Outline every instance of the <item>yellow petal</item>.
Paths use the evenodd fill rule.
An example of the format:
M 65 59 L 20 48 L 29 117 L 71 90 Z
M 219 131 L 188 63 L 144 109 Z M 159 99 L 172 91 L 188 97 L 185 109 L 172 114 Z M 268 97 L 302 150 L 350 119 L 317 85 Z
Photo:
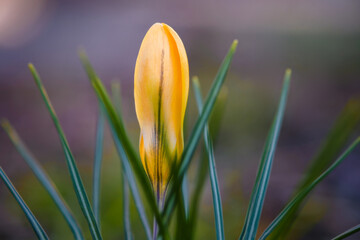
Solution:
M 183 43 L 175 31 L 167 25 L 162 23 L 156 23 L 147 32 L 142 42 L 136 62 L 134 78 L 134 91 L 136 112 L 141 130 L 140 139 L 140 152 L 142 161 L 145 169 L 155 189 L 159 193 L 163 193 L 169 180 L 170 167 L 174 160 L 180 156 L 183 150 L 183 124 L 188 95 L 189 81 L 189 72 L 187 56 Z

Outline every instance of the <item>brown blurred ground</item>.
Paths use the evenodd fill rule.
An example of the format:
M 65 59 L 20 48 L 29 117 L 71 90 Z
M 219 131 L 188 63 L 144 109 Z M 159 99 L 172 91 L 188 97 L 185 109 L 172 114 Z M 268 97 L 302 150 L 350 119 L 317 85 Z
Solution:
M 146 30 L 155 22 L 165 22 L 173 27 L 182 38 L 188 53 L 191 75 L 197 74 L 206 90 L 232 40 L 239 39 L 239 46 L 226 85 L 229 90 L 229 99 L 216 153 L 216 157 L 224 206 L 225 229 L 230 240 L 236 238 L 240 231 L 263 145 L 278 99 L 284 70 L 289 66 L 293 71 L 293 79 L 287 109 L 262 218 L 264 224 L 268 223 L 281 209 L 342 108 L 351 97 L 360 97 L 360 1 L 269 1 L 261 3 L 252 1 L 177 1 L 173 3 L 162 1 L 134 2 L 130 1 L 2 0 L 0 4 L 0 117 L 8 118 L 35 154 L 48 168 L 62 192 L 78 212 L 59 142 L 45 107 L 27 69 L 27 62 L 33 62 L 40 73 L 58 114 L 89 190 L 97 110 L 96 99 L 77 56 L 79 45 L 84 47 L 102 80 L 109 86 L 112 80 L 121 81 L 124 115 L 135 144 L 137 144 L 138 130 L 133 101 L 133 72 L 138 49 Z M 360 222 L 360 176 L 359 150 L 348 158 L 317 190 L 308 207 L 320 220 L 303 239 L 327 239 Z M 21 193 L 54 239 L 61 239 L 69 234 L 65 224 L 56 210 L 13 147 L 4 132 L 0 130 L 0 163 L 19 189 Z M 108 133 L 105 145 L 105 183 L 103 213 L 106 236 L 111 239 L 121 236 L 119 184 L 110 184 L 111 180 L 120 180 L 114 164 L 119 168 Z M 4 186 L 0 183 L 0 239 L 28 239 L 34 236 L 23 215 Z M 198 236 L 202 239 L 213 239 L 213 224 L 211 195 L 207 187 L 200 219 Z M 191 89 L 188 119 L 190 128 L 197 116 Z M 133 216 L 133 228 L 140 227 L 135 210 Z

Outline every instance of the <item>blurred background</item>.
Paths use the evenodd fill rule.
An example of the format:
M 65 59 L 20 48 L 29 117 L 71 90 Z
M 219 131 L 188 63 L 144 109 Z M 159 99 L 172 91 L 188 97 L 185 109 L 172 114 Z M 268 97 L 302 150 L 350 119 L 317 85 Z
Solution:
M 293 71 L 290 95 L 262 216 L 260 230 L 264 229 L 288 201 L 306 169 L 326 138 L 329 131 L 349 99 L 360 98 L 360 2 L 355 0 L 339 1 L 334 0 L 292 1 L 281 0 L 256 2 L 248 0 L 205 1 L 148 1 L 143 3 L 131 1 L 33 0 L 0 0 L 0 117 L 9 119 L 34 154 L 43 164 L 86 229 L 85 223 L 72 188 L 60 143 L 46 108 L 27 68 L 27 62 L 33 62 L 42 77 L 68 139 L 88 191 L 91 196 L 91 179 L 95 139 L 95 128 L 98 111 L 96 98 L 78 58 L 77 51 L 80 46 L 85 48 L 98 74 L 108 87 L 113 80 L 121 83 L 123 114 L 134 144 L 138 144 L 139 129 L 134 109 L 133 90 L 133 73 L 138 50 L 148 28 L 155 22 L 165 22 L 174 28 L 182 39 L 187 50 L 191 75 L 198 75 L 206 93 L 215 74 L 233 39 L 239 39 L 239 46 L 226 82 L 228 97 L 215 152 L 224 209 L 225 228 L 228 239 L 236 239 L 241 231 L 242 225 L 265 139 L 275 112 L 285 69 L 289 66 Z M 360 153 L 359 148 L 314 191 L 288 239 L 328 239 L 360 222 Z M 0 134 L 0 163 L 52 239 L 71 239 L 70 231 L 51 200 L 1 129 Z M 108 130 L 105 138 L 104 163 L 102 181 L 102 228 L 105 239 L 122 239 L 120 164 Z M 36 238 L 24 215 L 4 185 L 0 182 L 0 239 L 31 239 Z M 211 193 L 208 181 L 201 205 L 196 239 L 215 239 Z M 187 136 L 198 116 L 192 90 L 190 87 L 187 117 Z M 144 235 L 135 209 L 132 205 L 132 227 L 140 240 Z M 196 156 L 189 175 L 190 190 L 195 179 L 197 161 Z M 358 129 L 350 139 L 359 134 Z

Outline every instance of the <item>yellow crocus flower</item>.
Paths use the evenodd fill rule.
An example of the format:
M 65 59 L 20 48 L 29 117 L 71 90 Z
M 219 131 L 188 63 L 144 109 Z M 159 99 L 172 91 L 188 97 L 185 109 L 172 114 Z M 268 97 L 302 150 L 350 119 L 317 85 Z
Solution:
M 183 125 L 188 95 L 189 81 L 189 71 L 187 55 L 183 44 L 177 33 L 169 26 L 163 23 L 155 23 L 147 32 L 142 42 L 136 62 L 134 78 L 134 92 L 136 112 L 141 130 L 139 147 L 142 162 L 158 198 L 163 198 L 169 181 L 171 168 L 181 156 L 183 149 Z

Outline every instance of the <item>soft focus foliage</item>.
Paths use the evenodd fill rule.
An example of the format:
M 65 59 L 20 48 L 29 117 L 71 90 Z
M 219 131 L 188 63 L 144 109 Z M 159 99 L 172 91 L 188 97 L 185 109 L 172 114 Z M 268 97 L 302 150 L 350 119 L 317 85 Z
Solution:
M 50 176 L 76 216 L 82 215 L 75 195 L 56 131 L 26 67 L 29 61 L 33 62 L 42 76 L 74 155 L 88 195 L 92 195 L 92 173 L 98 103 L 76 56 L 76 50 L 80 45 L 85 47 L 99 75 L 107 88 L 115 80 L 121 84 L 123 118 L 132 144 L 138 146 L 139 130 L 133 98 L 133 76 L 136 57 L 144 34 L 153 22 L 164 21 L 176 29 L 185 44 L 188 55 L 191 76 L 195 74 L 200 78 L 205 96 L 229 43 L 235 38 L 239 39 L 238 53 L 235 57 L 226 84 L 228 101 L 212 119 L 222 118 L 219 134 L 214 148 L 222 200 L 226 239 L 236 239 L 242 226 L 265 139 L 273 117 L 280 92 L 281 76 L 286 67 L 292 68 L 294 74 L 282 131 L 280 136 L 259 229 L 264 230 L 301 186 L 298 182 L 305 181 L 305 172 L 322 153 L 330 132 L 339 137 L 333 130 L 349 100 L 359 103 L 360 81 L 360 45 L 359 4 L 355 1 L 273 1 L 260 4 L 252 1 L 169 1 L 146 2 L 142 3 L 123 1 L 92 2 L 81 0 L 32 0 L 20 5 L 21 0 L 4 0 L 0 5 L 0 116 L 8 119 Z M 287 239 L 306 239 L 331 238 L 360 222 L 359 205 L 360 201 L 359 188 L 359 150 L 355 150 L 303 203 L 304 207 L 293 223 Z M 0 163 L 24 199 L 48 233 L 51 239 L 70 239 L 72 234 L 61 214 L 9 140 L 5 132 L 0 130 Z M 123 237 L 123 219 L 121 165 L 108 128 L 106 126 L 101 180 L 100 219 L 104 239 L 118 239 Z M 22 212 L 4 185 L 0 181 L 0 239 L 32 239 L 34 235 Z M 213 209 L 210 182 L 205 180 L 203 194 L 199 201 L 197 229 L 194 234 L 196 239 L 212 239 L 215 235 Z M 186 144 L 198 113 L 190 86 L 189 103 L 185 118 L 184 139 Z M 190 194 L 195 189 L 198 176 L 197 168 L 205 154 L 199 148 L 188 174 Z M 130 218 L 133 229 L 142 227 L 138 212 L 130 195 Z M 349 144 L 359 132 L 359 125 L 354 122 L 354 128 L 343 144 Z M 327 152 L 333 158 L 317 169 L 324 170 L 345 148 L 340 148 L 337 153 Z M 134 231 L 135 239 L 146 239 L 145 231 Z M 78 218 L 81 228 L 86 230 L 87 224 L 83 217 Z M 151 216 L 151 207 L 145 204 L 146 214 Z M 91 233 L 86 232 L 84 237 L 89 238 Z M 140 191 L 143 200 L 145 194 Z

